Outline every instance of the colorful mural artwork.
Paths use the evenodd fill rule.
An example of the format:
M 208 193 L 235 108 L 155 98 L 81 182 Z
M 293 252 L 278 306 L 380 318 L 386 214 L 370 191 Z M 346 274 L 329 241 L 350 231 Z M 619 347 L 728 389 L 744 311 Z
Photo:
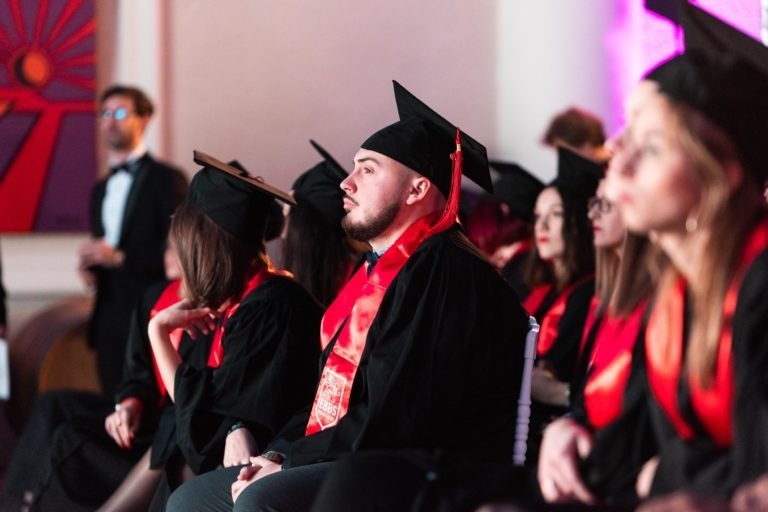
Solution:
M 89 193 L 96 175 L 95 126 L 95 0 L 0 0 L 0 127 L 0 232 L 31 232 L 86 231 Z

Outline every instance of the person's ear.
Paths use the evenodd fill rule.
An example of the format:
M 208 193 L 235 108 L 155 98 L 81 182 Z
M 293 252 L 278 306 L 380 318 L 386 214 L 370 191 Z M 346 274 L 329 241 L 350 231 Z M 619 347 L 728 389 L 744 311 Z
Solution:
M 409 190 L 406 199 L 406 204 L 411 205 L 415 204 L 424 199 L 433 184 L 426 178 L 422 176 L 416 176 L 410 180 Z

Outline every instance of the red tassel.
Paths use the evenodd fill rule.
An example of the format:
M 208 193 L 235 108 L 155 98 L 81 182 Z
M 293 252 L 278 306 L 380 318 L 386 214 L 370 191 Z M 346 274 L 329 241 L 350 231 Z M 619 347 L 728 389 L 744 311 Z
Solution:
M 453 224 L 457 222 L 463 164 L 463 159 L 461 145 L 461 133 L 458 127 L 456 129 L 456 152 L 451 155 L 453 162 L 450 191 L 445 208 L 441 217 L 430 231 L 430 235 L 449 229 Z

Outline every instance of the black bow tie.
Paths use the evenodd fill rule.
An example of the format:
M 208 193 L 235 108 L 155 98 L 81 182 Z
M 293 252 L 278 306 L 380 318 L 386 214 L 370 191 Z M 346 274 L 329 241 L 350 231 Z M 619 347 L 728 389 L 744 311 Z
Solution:
M 126 172 L 132 175 L 135 175 L 141 166 L 143 158 L 139 158 L 111 167 L 110 168 L 110 176 L 122 171 Z
M 380 255 L 373 251 L 367 251 L 364 253 L 364 257 L 368 264 L 367 273 L 370 274 L 378 261 L 380 257 Z
M 131 166 L 127 164 L 122 164 L 112 167 L 110 167 L 110 175 L 114 175 L 120 172 L 127 172 L 131 175 Z

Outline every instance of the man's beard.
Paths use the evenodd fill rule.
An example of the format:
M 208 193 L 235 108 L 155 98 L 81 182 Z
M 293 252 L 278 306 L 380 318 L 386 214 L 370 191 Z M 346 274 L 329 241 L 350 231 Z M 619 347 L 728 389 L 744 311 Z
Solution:
M 363 242 L 367 242 L 374 239 L 386 230 L 392 223 L 399 212 L 401 204 L 394 202 L 389 204 L 375 216 L 363 220 L 357 223 L 352 222 L 348 213 L 342 220 L 342 226 L 346 233 L 352 238 Z
M 106 145 L 107 145 L 109 149 L 117 151 L 123 151 L 131 149 L 133 140 L 132 135 L 120 132 L 114 133 L 107 133 L 105 136 Z

